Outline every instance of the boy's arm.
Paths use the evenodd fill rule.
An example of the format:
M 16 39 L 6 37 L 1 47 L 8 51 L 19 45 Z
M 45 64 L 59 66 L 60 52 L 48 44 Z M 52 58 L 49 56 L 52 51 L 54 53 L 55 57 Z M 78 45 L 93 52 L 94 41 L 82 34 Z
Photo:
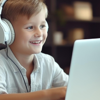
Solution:
M 38 91 L 34 92 L 26 93 L 12 94 L 0 94 L 0 100 L 64 100 L 66 92 L 66 87 L 61 87 L 57 88 L 53 88 L 51 89 Z

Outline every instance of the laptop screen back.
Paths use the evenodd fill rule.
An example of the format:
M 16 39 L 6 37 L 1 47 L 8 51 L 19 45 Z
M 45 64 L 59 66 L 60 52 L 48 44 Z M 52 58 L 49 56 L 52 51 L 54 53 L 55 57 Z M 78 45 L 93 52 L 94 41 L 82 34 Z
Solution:
M 67 90 L 65 100 L 100 100 L 100 39 L 82 39 L 84 40 L 79 40 L 75 41 L 73 51 L 71 63 L 69 77 L 68 87 Z

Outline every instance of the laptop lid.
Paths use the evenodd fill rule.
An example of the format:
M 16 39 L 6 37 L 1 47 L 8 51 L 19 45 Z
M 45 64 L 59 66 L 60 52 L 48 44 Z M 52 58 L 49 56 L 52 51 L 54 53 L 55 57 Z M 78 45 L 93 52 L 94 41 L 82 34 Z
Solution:
M 90 39 L 76 40 L 74 44 L 73 50 L 71 63 L 69 75 L 69 79 L 68 86 L 66 94 L 65 100 L 100 100 L 100 40 L 99 38 L 97 39 Z

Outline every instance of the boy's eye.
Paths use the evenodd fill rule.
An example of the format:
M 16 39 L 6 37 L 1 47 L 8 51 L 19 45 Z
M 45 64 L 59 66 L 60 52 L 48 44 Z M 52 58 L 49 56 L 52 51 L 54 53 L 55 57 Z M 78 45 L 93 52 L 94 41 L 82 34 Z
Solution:
M 40 28 L 42 29 L 47 26 L 44 25 L 41 25 Z
M 30 26 L 25 29 L 33 29 L 33 26 Z

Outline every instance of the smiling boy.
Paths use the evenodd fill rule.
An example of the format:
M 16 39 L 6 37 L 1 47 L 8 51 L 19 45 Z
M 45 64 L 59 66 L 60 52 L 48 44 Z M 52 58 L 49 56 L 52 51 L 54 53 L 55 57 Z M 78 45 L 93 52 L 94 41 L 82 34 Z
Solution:
M 42 0 L 7 0 L 3 7 L 2 14 L 2 18 L 5 18 L 10 21 L 14 29 L 15 35 L 14 41 L 11 45 L 7 45 L 7 48 L 0 51 L 0 95 L 1 93 L 0 98 L 2 100 L 13 100 L 58 100 L 64 100 L 64 99 L 66 92 L 66 88 L 68 81 L 68 76 L 59 66 L 51 56 L 43 53 L 41 53 L 42 48 L 47 38 L 47 25 L 46 21 L 47 15 L 47 8 L 45 4 L 44 4 Z M 51 86 L 55 87 L 57 88 L 51 88 L 53 87 Z

